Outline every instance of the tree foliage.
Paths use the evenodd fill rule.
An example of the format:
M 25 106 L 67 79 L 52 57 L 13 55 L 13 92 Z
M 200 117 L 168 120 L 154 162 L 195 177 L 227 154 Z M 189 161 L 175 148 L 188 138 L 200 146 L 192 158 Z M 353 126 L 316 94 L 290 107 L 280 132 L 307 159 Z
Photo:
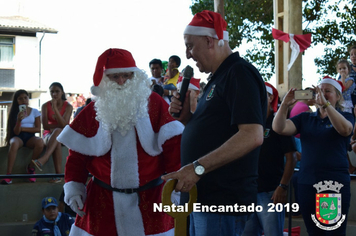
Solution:
M 356 22 L 355 18 L 356 14 L 355 0 L 302 0 L 303 4 L 302 12 L 303 18 L 303 34 L 308 33 L 312 33 L 312 43 L 311 47 L 318 45 L 325 45 L 324 55 L 319 55 L 314 59 L 318 74 L 336 76 L 336 71 L 335 66 L 337 61 L 342 58 L 349 58 L 348 49 L 351 45 L 356 45 L 355 28 L 356 30 Z M 225 18 L 227 22 L 231 48 L 239 47 L 244 42 L 255 42 L 254 46 L 248 49 L 244 59 L 253 62 L 257 66 L 265 80 L 269 80 L 274 73 L 275 69 L 274 62 L 274 40 L 271 33 L 274 25 L 273 8 L 273 0 L 224 0 Z M 214 0 L 192 0 L 191 10 L 194 15 L 203 10 L 214 10 Z

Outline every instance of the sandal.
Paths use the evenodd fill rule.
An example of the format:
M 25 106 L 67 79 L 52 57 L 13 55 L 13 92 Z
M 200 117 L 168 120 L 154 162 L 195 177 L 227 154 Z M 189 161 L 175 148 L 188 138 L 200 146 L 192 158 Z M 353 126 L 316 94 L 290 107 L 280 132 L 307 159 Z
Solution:
M 32 160 L 33 163 L 36 167 L 37 169 L 38 167 L 39 171 L 42 171 L 42 164 L 37 160 Z
M 48 182 L 51 183 L 58 183 L 62 182 L 62 178 L 56 177 L 54 178 L 53 178 Z

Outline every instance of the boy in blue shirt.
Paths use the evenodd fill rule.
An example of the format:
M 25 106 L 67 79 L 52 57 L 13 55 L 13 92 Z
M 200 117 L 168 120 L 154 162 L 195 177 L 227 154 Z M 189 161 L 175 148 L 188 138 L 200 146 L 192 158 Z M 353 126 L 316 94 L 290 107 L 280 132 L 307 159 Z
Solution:
M 34 226 L 32 232 L 32 236 L 68 236 L 72 225 L 74 222 L 74 220 L 69 214 L 60 212 L 58 210 L 58 204 L 56 199 L 52 197 L 47 197 L 42 200 L 42 209 L 43 215 L 42 219 L 37 222 Z

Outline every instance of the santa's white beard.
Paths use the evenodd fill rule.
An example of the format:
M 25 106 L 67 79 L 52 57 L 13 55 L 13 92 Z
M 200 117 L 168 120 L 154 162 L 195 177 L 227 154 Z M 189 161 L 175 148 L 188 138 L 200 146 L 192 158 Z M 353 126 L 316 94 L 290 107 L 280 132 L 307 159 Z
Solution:
M 122 85 L 117 84 L 116 82 L 110 81 L 108 77 L 104 75 L 103 79 L 99 86 L 100 88 L 100 93 L 95 98 L 96 119 L 102 123 L 103 127 L 111 133 L 115 130 L 118 130 L 123 136 L 134 126 L 140 118 L 148 116 L 148 98 L 151 93 L 150 87 L 150 82 L 147 78 L 147 75 L 143 72 L 139 71 L 134 73 L 134 77 L 128 80 Z

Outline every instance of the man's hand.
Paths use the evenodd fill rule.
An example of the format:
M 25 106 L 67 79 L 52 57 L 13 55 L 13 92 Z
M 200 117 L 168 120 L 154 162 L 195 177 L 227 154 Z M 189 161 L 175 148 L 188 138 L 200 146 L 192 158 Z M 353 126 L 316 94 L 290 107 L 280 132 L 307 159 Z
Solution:
M 175 188 L 175 191 L 185 192 L 189 192 L 192 187 L 199 181 L 200 177 L 197 175 L 195 173 L 193 164 L 188 164 L 179 170 L 175 172 L 170 173 L 166 175 L 162 176 L 162 179 L 166 181 L 170 179 L 176 179 L 178 180 L 177 184 Z
M 190 90 L 188 90 L 186 94 L 185 101 L 182 107 L 182 104 L 179 99 L 180 95 L 177 91 L 174 92 L 172 97 L 171 98 L 171 102 L 168 110 L 171 115 L 174 113 L 178 113 L 181 112 L 179 117 L 177 118 L 176 119 L 185 125 L 186 124 L 188 123 L 192 115 L 191 111 L 190 110 Z
M 272 199 L 274 204 L 280 203 L 284 203 L 282 204 L 286 203 L 287 197 L 287 190 L 286 190 L 281 187 L 277 187 L 272 196 L 271 201 Z

